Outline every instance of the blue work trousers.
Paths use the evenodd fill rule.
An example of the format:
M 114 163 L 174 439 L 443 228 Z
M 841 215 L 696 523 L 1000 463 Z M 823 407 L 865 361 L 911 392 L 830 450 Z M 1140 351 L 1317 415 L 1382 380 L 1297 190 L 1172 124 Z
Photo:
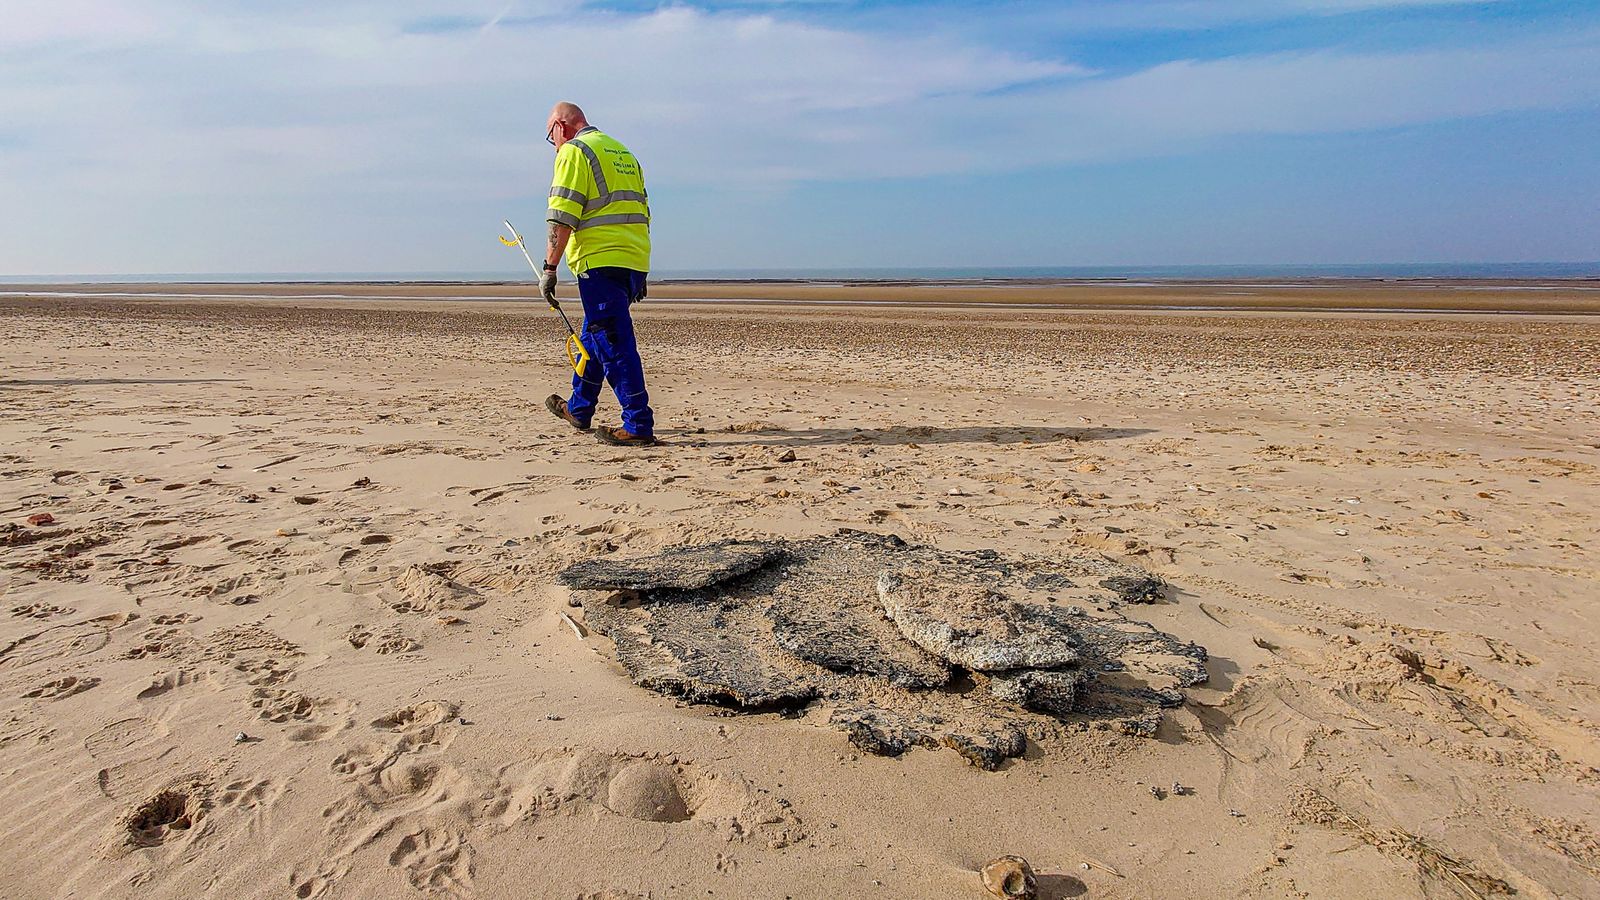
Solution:
M 603 382 L 609 382 L 622 408 L 622 425 L 631 435 L 653 436 L 654 423 L 629 307 L 645 293 L 646 273 L 618 267 L 591 268 L 576 278 L 585 315 L 580 340 L 591 356 L 582 376 L 575 374 L 568 409 L 573 417 L 586 425 L 592 420 Z

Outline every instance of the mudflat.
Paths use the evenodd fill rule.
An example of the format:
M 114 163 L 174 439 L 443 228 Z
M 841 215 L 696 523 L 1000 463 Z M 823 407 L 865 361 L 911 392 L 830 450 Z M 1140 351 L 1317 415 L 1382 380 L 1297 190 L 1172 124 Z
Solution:
M 743 281 L 658 280 L 650 285 L 650 296 L 657 301 L 740 300 L 766 304 L 918 305 L 966 309 L 1014 306 L 1071 309 L 1154 310 L 1400 311 L 1600 314 L 1600 278 L 1499 280 L 1485 279 L 1246 279 L 1226 281 L 1006 279 L 896 281 L 881 279 L 850 281 L 752 279 Z M 328 303 L 353 300 L 370 309 L 375 302 L 429 299 L 484 303 L 524 301 L 537 294 L 535 288 L 515 282 L 394 282 L 320 282 L 155 284 L 0 285 L 0 300 L 26 296 L 53 298 L 171 300 L 179 302 L 244 299 Z M 559 296 L 577 298 L 570 281 L 559 288 Z
M 549 416 L 543 398 L 567 389 L 560 320 L 518 286 L 273 285 L 6 287 L 0 312 L 0 836 L 8 847 L 3 896 L 521 897 L 984 897 L 977 868 L 1006 853 L 1031 861 L 1044 897 L 1600 897 L 1600 343 L 1592 284 L 1439 286 L 665 285 L 634 310 L 662 445 L 624 451 Z M 570 566 L 723 541 L 811 541 L 845 529 L 898 537 L 911 546 L 1039 560 L 1096 558 L 1158 576 L 1166 588 L 1114 613 L 1205 649 L 1206 682 L 1186 687 L 1149 736 L 1073 715 L 989 772 L 939 748 L 877 755 L 832 726 L 826 695 L 788 713 L 687 703 L 637 686 L 585 612 L 604 598 L 560 584 Z M 933 689 L 951 710 L 980 701 L 970 678 Z M 1153 307 L 1250 305 L 1249 290 L 1272 294 L 1262 310 L 1197 311 Z M 812 615 L 796 587 L 783 600 L 793 617 Z

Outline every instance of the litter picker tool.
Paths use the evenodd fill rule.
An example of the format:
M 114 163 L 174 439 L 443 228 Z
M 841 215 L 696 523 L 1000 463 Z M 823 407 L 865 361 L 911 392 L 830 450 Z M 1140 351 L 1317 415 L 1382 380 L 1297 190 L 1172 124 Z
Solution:
M 566 352 L 573 369 L 581 378 L 590 360 L 590 355 L 577 335 L 575 329 L 558 302 L 553 298 L 548 301 L 550 307 L 558 312 L 570 333 L 566 343 Z M 521 235 L 507 219 L 502 222 L 512 234 L 512 240 L 500 235 L 499 240 L 505 247 L 514 247 L 519 249 L 537 278 L 541 276 L 541 270 L 531 256 Z

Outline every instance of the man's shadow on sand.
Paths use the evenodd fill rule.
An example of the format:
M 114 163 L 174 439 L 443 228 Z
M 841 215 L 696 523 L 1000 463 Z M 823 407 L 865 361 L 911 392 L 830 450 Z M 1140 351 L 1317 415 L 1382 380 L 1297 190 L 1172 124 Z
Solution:
M 758 446 L 795 447 L 848 444 L 877 445 L 980 443 L 1002 444 L 1084 442 L 1126 439 L 1154 433 L 1154 429 L 1023 426 L 972 426 L 966 427 L 894 426 L 886 428 L 806 428 L 798 429 L 768 428 L 748 431 L 716 433 L 736 439 L 727 442 Z

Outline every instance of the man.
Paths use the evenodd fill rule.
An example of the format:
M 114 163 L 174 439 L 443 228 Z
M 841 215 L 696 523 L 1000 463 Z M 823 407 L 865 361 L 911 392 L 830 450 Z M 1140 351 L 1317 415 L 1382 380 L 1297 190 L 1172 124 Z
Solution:
M 557 148 L 548 206 L 548 244 L 540 285 L 545 299 L 554 303 L 558 264 L 564 252 L 569 269 L 575 274 L 584 311 L 581 341 L 591 357 L 582 375 L 574 374 L 570 399 L 552 395 L 545 402 L 550 412 L 580 430 L 589 430 L 603 381 L 609 381 L 622 407 L 622 427 L 599 426 L 595 433 L 602 442 L 626 446 L 654 445 L 654 425 L 629 307 L 645 297 L 650 251 L 648 203 L 641 166 L 627 147 L 588 123 L 581 108 L 564 101 L 555 105 L 547 122 L 547 141 Z

